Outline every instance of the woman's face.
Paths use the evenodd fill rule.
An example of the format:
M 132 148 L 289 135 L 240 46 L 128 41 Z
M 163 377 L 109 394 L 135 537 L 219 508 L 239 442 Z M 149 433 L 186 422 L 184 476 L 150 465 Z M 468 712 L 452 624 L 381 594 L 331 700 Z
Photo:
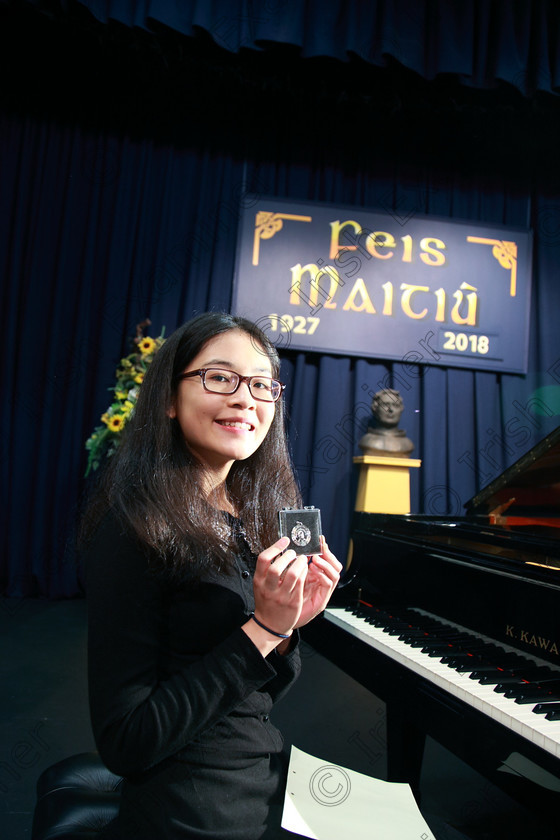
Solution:
M 201 376 L 180 380 L 174 402 L 169 412 L 170 416 L 177 419 L 187 445 L 196 458 L 213 472 L 220 473 L 223 480 L 234 461 L 247 459 L 256 451 L 264 439 L 271 425 L 275 411 L 275 403 L 255 399 L 250 392 L 247 382 L 241 382 L 237 391 L 233 394 L 209 393 L 203 386 Z M 263 348 L 249 334 L 234 328 L 209 340 L 200 352 L 185 369 L 184 373 L 204 368 L 220 368 L 230 370 L 244 376 L 262 375 L 270 377 L 272 373 L 271 363 Z

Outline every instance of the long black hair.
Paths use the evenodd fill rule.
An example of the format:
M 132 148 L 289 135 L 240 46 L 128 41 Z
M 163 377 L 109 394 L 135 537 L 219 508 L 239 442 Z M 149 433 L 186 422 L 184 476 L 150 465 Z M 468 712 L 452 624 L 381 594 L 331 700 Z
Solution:
M 175 573 L 194 575 L 209 564 L 223 568 L 233 542 L 230 520 L 212 504 L 203 491 L 204 469 L 187 447 L 177 420 L 169 417 L 168 412 L 177 392 L 178 376 L 211 339 L 230 330 L 240 330 L 249 336 L 257 349 L 270 360 L 273 378 L 279 377 L 280 361 L 275 347 L 255 324 L 244 318 L 220 312 L 208 312 L 196 316 L 174 332 L 155 355 L 142 384 L 134 411 L 127 423 L 118 449 L 109 459 L 83 518 L 82 542 L 87 542 L 108 510 L 112 510 L 144 546 L 155 551 L 167 569 Z M 255 554 L 278 539 L 277 514 L 278 508 L 300 505 L 300 497 L 287 446 L 282 396 L 276 404 L 272 424 L 260 447 L 247 459 L 233 463 L 226 480 L 226 493 L 232 501 L 252 549 Z

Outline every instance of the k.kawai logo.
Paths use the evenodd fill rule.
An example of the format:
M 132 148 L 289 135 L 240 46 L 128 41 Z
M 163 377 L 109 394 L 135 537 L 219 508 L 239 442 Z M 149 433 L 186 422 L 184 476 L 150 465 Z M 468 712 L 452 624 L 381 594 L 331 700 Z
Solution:
M 526 645 L 557 656 L 559 655 L 558 642 L 524 629 L 517 630 L 515 626 L 506 624 L 506 638 L 514 639 L 521 642 Z

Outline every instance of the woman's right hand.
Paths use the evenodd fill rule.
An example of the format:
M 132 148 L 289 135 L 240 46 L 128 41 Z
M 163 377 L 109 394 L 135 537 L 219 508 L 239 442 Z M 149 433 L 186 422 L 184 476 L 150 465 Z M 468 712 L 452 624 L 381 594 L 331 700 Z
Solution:
M 274 544 L 260 553 L 258 557 L 253 582 L 255 605 L 255 618 L 263 625 L 279 634 L 290 635 L 302 612 L 304 587 L 308 569 L 307 556 L 297 555 L 293 550 L 285 551 L 290 541 L 288 537 L 282 537 Z M 282 642 L 281 638 L 266 631 L 255 621 L 251 620 L 244 625 L 243 629 L 265 656 Z

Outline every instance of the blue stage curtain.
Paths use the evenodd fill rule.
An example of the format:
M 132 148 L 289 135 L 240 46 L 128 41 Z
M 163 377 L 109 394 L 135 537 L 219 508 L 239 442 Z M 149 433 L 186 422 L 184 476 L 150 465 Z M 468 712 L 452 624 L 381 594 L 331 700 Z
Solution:
M 471 0 L 328 0 L 204 0 L 61 0 L 47 5 L 50 11 L 54 5 L 69 10 L 81 5 L 102 23 L 113 21 L 151 31 L 162 25 L 190 37 L 203 30 L 221 47 L 234 52 L 244 49 L 261 50 L 271 43 L 296 46 L 301 57 L 330 57 L 345 61 L 352 55 L 377 66 L 385 66 L 388 56 L 429 80 L 440 74 L 454 74 L 466 83 L 479 87 L 490 87 L 504 81 L 523 92 L 560 90 L 560 8 L 555 0 Z M 30 0 L 38 7 L 45 6 L 44 0 Z
M 282 354 L 292 451 L 307 504 L 322 507 L 325 535 L 342 560 L 346 554 L 357 480 L 352 458 L 367 427 L 372 393 L 387 385 L 400 391 L 406 404 L 402 422 L 423 465 L 413 476 L 412 511 L 460 515 L 467 500 L 558 425 L 560 370 L 560 285 L 557 280 L 560 242 L 560 209 L 557 172 L 548 165 L 546 135 L 532 144 L 530 160 L 508 154 L 516 135 L 497 137 L 491 162 L 477 152 L 478 122 L 467 137 L 451 132 L 444 164 L 421 147 L 409 123 L 396 154 L 388 155 L 387 116 L 371 131 L 360 110 L 337 133 L 318 104 L 298 105 L 297 118 L 264 120 L 251 99 L 249 124 L 201 120 L 197 108 L 187 127 L 178 119 L 176 135 L 158 136 L 146 116 L 145 127 L 107 124 L 105 89 L 96 101 L 87 100 L 82 110 L 73 112 L 71 95 L 63 102 L 68 116 L 51 116 L 19 96 L 18 108 L 3 108 L 0 118 L 0 255 L 3 284 L 0 333 L 3 363 L 1 460 L 2 516 L 1 590 L 10 597 L 73 597 L 83 591 L 72 542 L 75 516 L 84 485 L 85 441 L 107 406 L 118 360 L 129 351 L 136 324 L 150 317 L 154 336 L 165 326 L 168 333 L 198 311 L 230 307 L 239 208 L 251 193 L 383 209 L 398 223 L 404 211 L 534 229 L 533 292 L 528 375 L 518 376 L 284 350 Z M 146 93 L 130 84 L 121 104 L 124 112 Z M 302 129 L 308 111 L 319 118 Z
M 165 325 L 168 332 L 199 310 L 230 307 L 238 208 L 244 190 L 302 199 L 350 201 L 358 206 L 376 207 L 390 184 L 398 207 L 406 194 L 420 211 L 493 223 L 525 225 L 528 211 L 537 225 L 529 375 L 523 377 L 286 351 L 284 364 L 293 454 L 307 502 L 322 508 L 325 531 L 339 554 L 344 557 L 357 479 L 351 460 L 366 429 L 372 393 L 385 385 L 399 389 L 405 402 L 403 424 L 424 464 L 413 480 L 413 511 L 461 514 L 463 503 L 558 424 L 560 367 L 558 259 L 558 203 L 543 184 L 510 194 L 507 181 L 461 184 L 459 178 L 428 191 L 420 178 L 416 182 L 384 174 L 364 160 L 356 161 L 357 175 L 349 184 L 340 166 L 310 159 L 303 168 L 287 157 L 264 163 L 211 153 L 203 148 L 177 148 L 30 120 L 4 119 L 0 167 L 3 218 L 13 220 L 3 230 L 0 252 L 3 256 L 3 359 L 12 359 L 3 387 L 3 510 L 12 540 L 2 556 L 4 585 L 11 596 L 42 595 L 58 597 L 78 594 L 81 588 L 70 542 L 85 465 L 84 442 L 106 407 L 116 365 L 129 348 L 135 325 L 150 315 L 153 336 Z

